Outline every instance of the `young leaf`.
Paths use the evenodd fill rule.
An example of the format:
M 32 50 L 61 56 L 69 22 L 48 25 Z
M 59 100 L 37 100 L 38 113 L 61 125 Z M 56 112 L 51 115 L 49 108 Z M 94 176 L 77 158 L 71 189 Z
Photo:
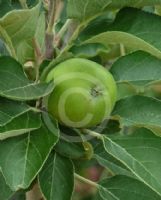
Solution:
M 105 151 L 112 156 L 118 160 L 127 168 L 141 181 L 150 188 L 157 194 L 161 197 L 161 182 L 160 184 L 161 174 L 160 169 L 161 159 L 160 155 L 161 153 L 161 138 L 156 136 L 150 131 L 146 129 L 142 128 L 142 129 L 137 130 L 134 134 L 126 136 L 117 135 L 109 138 L 109 137 L 104 136 L 103 140 Z
M 52 92 L 54 86 L 53 83 L 36 83 L 28 80 L 24 73 L 22 66 L 16 61 L 13 58 L 4 56 L 0 58 L 0 96 L 2 96 L 10 99 L 22 101 L 37 99 L 41 97 L 45 96 Z
M 51 132 L 47 129 L 45 125 L 44 124 L 41 128 L 30 133 L 21 136 L 9 138 L 0 142 L 0 166 L 3 174 L 7 183 L 11 188 L 13 191 L 17 191 L 17 190 L 22 188 L 23 189 L 28 188 L 31 183 L 41 169 L 47 158 L 51 150 L 56 143 L 58 139 L 58 129 L 56 125 L 52 132 Z
M 43 12 L 42 11 L 38 19 L 35 35 L 31 38 L 25 40 L 21 42 L 17 48 L 16 47 L 16 52 L 18 59 L 18 60 L 20 63 L 24 63 L 28 61 L 33 61 L 35 59 L 34 44 L 33 40 L 35 40 L 35 41 L 40 48 L 43 54 L 45 47 L 44 49 L 45 32 L 45 13 Z
M 57 199 L 62 200 L 71 200 L 72 195 L 74 186 L 74 170 L 72 162 L 69 159 L 62 157 L 55 153 L 55 154 L 52 152 L 46 163 L 43 168 L 39 175 L 39 181 L 40 187 L 46 199 L 47 200 L 53 200 Z
M 119 101 L 117 103 L 112 114 L 113 115 L 119 118 L 121 123 L 121 126 L 130 126 L 145 127 L 151 130 L 155 133 L 159 135 L 161 135 L 161 101 L 150 97 L 142 96 L 131 96 L 133 97 L 129 97 L 122 99 Z
M 153 191 L 149 188 L 143 183 L 138 180 L 134 179 L 130 177 L 119 175 L 118 175 L 108 179 L 105 179 L 98 184 L 100 185 L 98 193 L 95 199 L 93 200 L 109 200 L 108 196 L 110 191 L 112 195 L 113 193 L 113 198 L 109 198 L 112 200 L 123 200 L 127 199 L 134 200 L 160 200 L 160 196 L 158 195 Z
M 32 131 L 41 127 L 41 121 L 40 114 L 38 113 L 34 113 L 33 111 L 29 111 L 15 118 L 10 122 L 8 123 L 4 126 L 0 126 L 0 140 L 7 139 L 5 138 L 16 136 Z
M 161 43 L 157 41 L 161 34 L 161 17 L 154 14 L 147 13 L 138 9 L 132 8 L 125 8 L 120 11 L 117 15 L 116 19 L 113 24 L 112 24 L 108 26 L 107 24 L 107 31 L 99 34 L 85 41 L 84 43 L 101 43 L 108 46 L 110 44 L 114 44 L 121 43 L 131 51 L 140 50 L 146 51 L 157 57 L 161 58 Z
M 14 47 L 17 47 L 20 43 L 26 39 L 32 38 L 34 35 L 36 30 L 38 18 L 40 10 L 40 5 L 37 5 L 37 6 L 31 9 L 19 10 L 15 10 L 10 12 L 2 18 L 0 20 L 0 25 L 4 30 L 12 42 Z M 5 39 L 0 33 L 0 37 L 5 40 Z
M 145 85 L 155 81 L 160 81 L 161 79 L 161 60 L 153 56 L 148 53 L 142 51 L 138 51 L 131 54 L 125 55 L 127 56 L 122 57 L 116 61 L 113 65 L 110 70 L 114 77 L 114 78 L 117 82 L 118 83 L 130 82 L 132 84 L 138 84 L 138 83 L 144 86 Z

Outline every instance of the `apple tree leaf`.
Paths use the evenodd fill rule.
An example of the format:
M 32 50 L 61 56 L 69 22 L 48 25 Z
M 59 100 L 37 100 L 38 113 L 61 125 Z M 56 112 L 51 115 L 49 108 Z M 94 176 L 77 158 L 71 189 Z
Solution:
M 0 9 L 1 7 L 0 12 L 0 17 L 4 16 L 6 13 L 14 9 L 18 9 L 22 7 L 20 6 L 19 2 L 17 3 L 14 2 L 9 0 L 1 0 L 0 5 Z
M 0 9 L 1 7 L 0 12 L 0 17 L 4 16 L 5 14 L 13 10 L 22 9 L 22 7 L 19 1 L 20 0 L 1 0 L 0 3 Z M 26 2 L 29 8 L 32 7 L 37 3 L 38 3 L 38 0 L 27 0 Z
M 109 51 L 109 49 L 108 49 L 104 46 L 101 44 L 96 43 L 98 44 L 96 44 L 92 43 L 90 44 L 78 45 L 73 46 L 70 50 L 70 52 L 72 52 L 75 56 L 85 58 L 89 58 L 94 57 L 100 54 L 101 53 L 108 53 Z
M 84 41 L 83 43 L 100 43 L 107 46 L 107 48 L 109 44 L 123 44 L 127 49 L 131 51 L 142 50 L 148 52 L 153 55 L 159 58 L 161 58 L 161 42 L 158 41 L 158 38 L 160 38 L 161 32 L 161 17 L 157 15 L 145 12 L 135 8 L 124 8 L 118 13 L 116 18 L 114 22 L 113 23 L 109 25 L 107 23 L 107 31 L 101 32 L 99 34 L 92 37 Z
M 45 38 L 45 12 L 41 12 L 38 18 L 36 30 L 34 36 L 31 38 L 24 40 L 17 46 L 16 51 L 17 56 L 20 63 L 24 63 L 28 61 L 34 61 L 35 57 L 34 44 L 33 40 L 35 40 L 35 41 L 40 48 L 41 49 L 41 53 L 45 53 L 43 52 L 45 48 L 44 46 Z
M 21 46 L 24 41 L 31 39 L 34 37 L 36 31 L 38 19 L 39 19 L 40 11 L 41 4 L 39 3 L 38 5 L 31 9 L 15 10 L 9 12 L 1 18 L 0 19 L 0 39 L 2 39 L 6 46 L 8 51 L 11 56 L 17 59 L 17 57 L 16 53 L 18 53 L 17 50 L 18 47 Z
M 62 139 L 63 140 L 59 140 L 59 141 L 55 147 L 55 151 L 64 156 L 72 159 L 76 159 L 86 157 L 86 153 L 87 153 L 85 149 L 84 148 L 83 144 L 80 142 L 81 143 L 76 143 Z
M 136 130 L 133 134 L 129 135 L 114 135 L 109 137 L 105 136 L 103 137 L 103 141 L 104 147 L 106 152 L 112 156 L 120 162 L 128 169 L 142 182 L 152 190 L 159 196 L 161 197 L 161 185 L 160 180 L 161 176 L 160 167 L 161 159 L 160 155 L 161 151 L 160 145 L 161 147 L 161 138 L 155 135 L 150 131 L 146 129 L 143 128 Z
M 7 35 L 8 35 L 12 42 L 14 47 L 17 47 L 23 40 L 28 39 L 34 36 L 36 30 L 38 18 L 40 10 L 40 5 L 38 5 L 31 9 L 19 10 L 15 10 L 9 13 L 0 19 L 0 25 L 5 31 Z M 0 35 L 1 37 L 1 33 Z
M 26 200 L 26 195 L 25 191 L 21 190 L 16 192 L 15 192 L 11 198 L 8 200 Z
M 145 6 L 161 5 L 161 0 L 122 0 L 120 1 L 116 0 L 112 0 L 111 5 L 110 3 L 109 8 L 116 8 L 129 7 L 127 6 L 132 7 L 140 7 L 138 8 Z
M 158 195 L 144 184 L 140 181 L 133 178 L 121 175 L 119 175 L 100 181 L 99 184 L 98 193 L 94 199 L 95 200 L 118 200 L 124 200 L 128 198 L 128 199 L 133 200 L 138 200 L 136 199 L 143 200 L 160 200 L 160 196 Z M 109 193 L 111 194 L 110 199 L 109 197 Z
M 71 200 L 72 195 L 74 187 L 74 168 L 72 162 L 67 158 L 66 158 L 59 156 L 56 152 L 55 154 L 52 152 L 48 159 L 39 175 L 39 182 L 41 190 L 47 200 L 52 200 L 57 199 L 62 200 L 66 199 L 67 200 Z
M 28 79 L 25 74 L 21 65 L 11 57 L 5 57 L 5 56 L 0 58 L 0 96 L 2 96 L 10 99 L 22 101 L 29 100 L 37 99 L 41 97 L 45 96 L 52 92 L 54 86 L 53 83 L 38 83 L 28 80 Z
M 81 139 L 80 133 L 76 130 L 69 127 L 61 126 L 59 126 L 61 138 L 57 144 L 56 144 L 54 148 L 56 152 L 65 157 L 72 159 L 87 159 L 91 158 L 92 155 L 93 157 L 93 149 L 90 143 L 89 143 L 82 138 Z M 70 137 L 68 139 L 68 136 L 73 136 L 79 138 L 79 141 L 76 142 L 72 141 Z
M 4 98 L 0 98 L 0 126 L 4 126 L 5 125 L 11 121 L 15 118 L 33 109 L 31 108 L 33 107 L 28 106 L 27 104 L 14 101 L 8 100 Z
M 0 195 L 0 199 L 3 200 L 8 200 L 13 194 L 14 193 L 9 187 L 6 183 L 4 178 L 1 172 L 0 174 L 0 189 L 1 187 Z
M 51 150 L 58 140 L 58 136 L 59 132 L 56 124 L 51 133 L 44 124 L 43 124 L 41 128 L 26 134 L 20 136 L 9 138 L 5 140 L 0 141 L 0 167 L 3 174 L 7 183 L 13 191 L 16 191 L 20 189 L 25 189 L 29 187 L 31 183 L 39 172 L 47 159 Z
M 151 97 L 141 96 L 132 96 L 119 100 L 117 103 L 113 111 L 112 115 L 118 118 L 119 118 L 122 127 L 124 126 L 128 126 L 145 127 L 151 130 L 155 133 L 159 135 L 161 135 L 161 101 Z
M 67 14 L 68 18 L 73 18 L 78 20 L 82 22 L 89 20 L 91 18 L 93 18 L 98 15 L 102 13 L 107 7 L 111 2 L 111 0 L 80 0 L 68 0 L 67 9 Z
M 120 8 L 129 6 L 132 7 L 140 7 L 154 5 L 161 5 L 161 0 L 124 0 L 120 1 L 116 0 L 80 0 L 68 0 L 67 9 L 67 14 L 68 18 L 73 18 L 78 20 L 82 22 L 82 21 L 86 21 L 88 19 L 93 18 L 101 14 L 107 10 L 115 8 Z
M 127 83 L 143 85 L 144 86 L 152 82 L 161 81 L 161 60 L 153 56 L 148 53 L 142 51 L 138 51 L 131 54 L 129 54 L 123 57 L 120 57 L 112 66 L 110 70 L 110 71 L 114 77 L 115 81 L 117 81 L 117 83 Z
M 15 118 L 9 123 L 8 123 L 4 126 L 0 126 L 0 140 L 6 139 L 6 138 L 20 135 L 36 129 L 40 128 L 41 124 L 41 120 L 40 113 L 32 112 L 34 111 L 29 111 Z
M 131 177 L 131 176 L 134 177 L 134 175 L 130 172 L 128 168 L 124 166 L 121 162 L 108 153 L 107 153 L 102 144 L 102 142 L 98 143 L 95 147 L 94 151 L 94 155 L 93 157 L 97 160 L 99 164 L 107 169 L 111 175 L 125 175 Z

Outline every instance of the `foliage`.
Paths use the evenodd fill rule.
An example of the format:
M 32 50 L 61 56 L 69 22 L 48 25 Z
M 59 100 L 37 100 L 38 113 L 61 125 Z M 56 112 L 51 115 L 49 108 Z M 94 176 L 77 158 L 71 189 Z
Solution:
M 33 186 L 38 183 L 42 197 L 47 200 L 86 200 L 161 200 L 161 116 L 161 14 L 161 0 L 63 0 L 18 0 L 1 0 L 0 5 L 0 172 L 0 200 L 29 199 L 27 191 L 34 192 Z M 117 101 L 109 119 L 96 126 L 89 129 L 77 129 L 60 125 L 47 111 L 47 101 L 55 86 L 53 81 L 46 83 L 46 78 L 51 69 L 63 61 L 74 57 L 92 60 L 106 67 L 114 77 L 118 90 Z M 80 109 L 78 104 L 75 109 Z

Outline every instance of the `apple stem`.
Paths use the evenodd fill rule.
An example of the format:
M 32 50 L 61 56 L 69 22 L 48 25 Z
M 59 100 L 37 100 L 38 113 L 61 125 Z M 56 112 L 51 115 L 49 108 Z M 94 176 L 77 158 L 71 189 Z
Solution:
M 85 129 L 81 130 L 85 133 L 97 138 L 101 140 L 103 139 L 103 135 L 101 135 L 101 134 L 91 130 L 87 129 Z
M 56 0 L 52 1 L 54 0 L 50 0 L 49 3 L 49 21 L 48 26 L 46 32 L 48 33 L 46 34 L 53 35 L 53 28 L 55 24 L 55 19 L 56 7 L 57 1 Z
M 90 185 L 94 187 L 98 188 L 99 186 L 97 183 L 83 177 L 75 173 L 74 176 L 74 177 L 80 181 Z

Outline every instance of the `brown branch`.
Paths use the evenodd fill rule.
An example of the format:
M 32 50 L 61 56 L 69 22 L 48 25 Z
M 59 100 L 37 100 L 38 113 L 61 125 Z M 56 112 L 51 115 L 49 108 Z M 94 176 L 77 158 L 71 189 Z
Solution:
M 52 59 L 54 54 L 54 49 L 53 45 L 54 35 L 53 29 L 55 22 L 56 5 L 56 0 L 50 0 L 49 2 L 48 17 L 47 15 L 48 19 L 48 23 L 46 32 L 45 41 L 46 46 L 45 57 L 48 59 Z
M 49 3 L 48 19 L 48 23 L 46 33 L 46 39 L 45 37 L 46 44 L 46 48 L 45 57 L 48 59 L 52 59 L 54 56 L 54 44 L 53 44 L 55 40 L 54 38 L 56 37 L 55 29 L 55 25 L 60 16 L 61 13 L 63 8 L 64 4 L 62 0 L 50 0 Z
M 26 193 L 26 200 L 44 200 L 41 192 L 39 187 L 37 183 L 36 183 L 30 191 Z
M 32 41 L 33 43 L 35 58 L 35 67 L 34 65 L 36 74 L 36 80 L 34 81 L 38 82 L 39 78 L 39 70 L 40 64 L 41 64 L 43 60 L 43 56 L 41 52 L 41 49 L 38 43 L 34 37 Z

